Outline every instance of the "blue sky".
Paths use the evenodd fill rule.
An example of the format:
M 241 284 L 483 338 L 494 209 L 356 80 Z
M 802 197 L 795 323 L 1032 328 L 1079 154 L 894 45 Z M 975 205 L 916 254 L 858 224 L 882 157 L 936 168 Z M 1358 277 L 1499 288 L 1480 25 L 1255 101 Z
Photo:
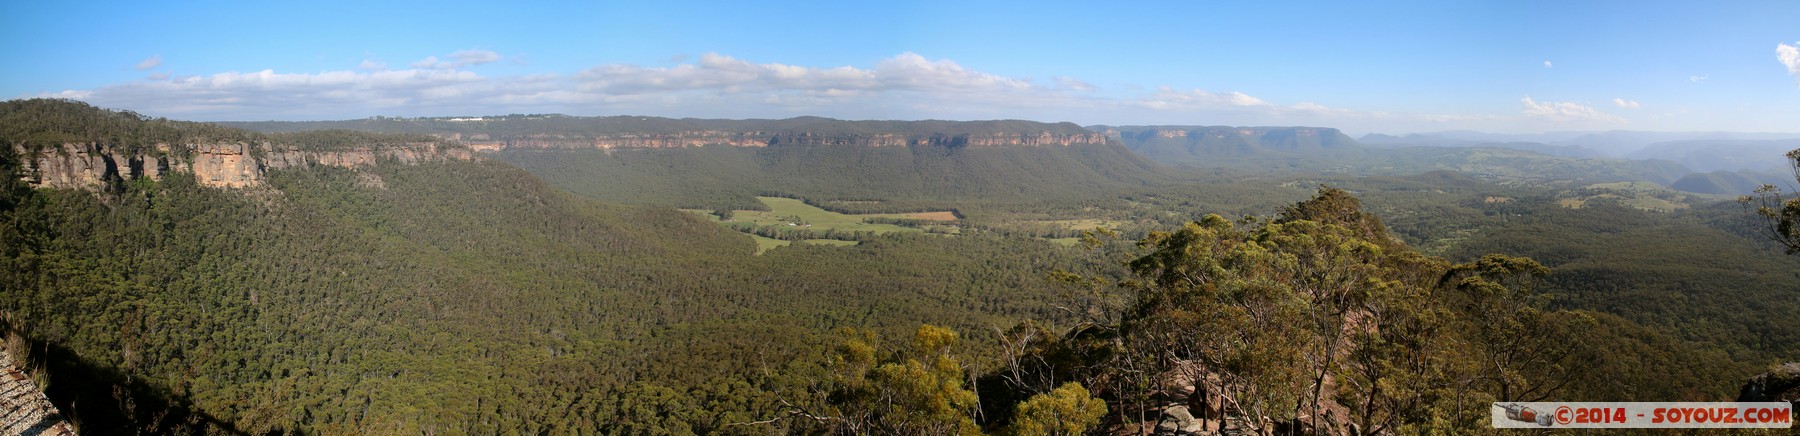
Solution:
M 1308 125 L 1338 127 L 1357 134 L 1458 130 L 1525 132 L 1577 130 L 1800 131 L 1800 2 L 1582 2 L 1228 3 L 879 2 L 702 2 L 514 4 L 507 2 L 32 2 L 8 0 L 0 11 L 10 22 L 0 28 L 0 98 L 63 97 L 152 115 L 195 120 L 292 120 L 558 112 L 579 115 L 770 118 L 811 115 L 858 119 L 1028 119 L 1096 124 Z

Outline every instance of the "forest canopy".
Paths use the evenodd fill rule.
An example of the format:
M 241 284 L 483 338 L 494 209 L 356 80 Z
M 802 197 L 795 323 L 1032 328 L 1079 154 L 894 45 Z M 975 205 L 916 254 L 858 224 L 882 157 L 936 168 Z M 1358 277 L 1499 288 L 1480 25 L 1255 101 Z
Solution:
M 1794 261 L 1747 241 L 1749 215 L 1704 206 L 1690 213 L 1660 215 L 1601 200 L 1570 209 L 1542 190 L 1497 186 L 1451 173 L 1346 180 L 1345 188 L 1271 187 L 1259 180 L 1226 184 L 1150 164 L 1113 147 L 1073 147 L 1052 153 L 939 148 L 738 150 L 707 147 L 631 154 L 548 152 L 479 160 L 271 170 L 256 189 L 210 189 L 183 172 L 138 179 L 112 190 L 33 189 L 19 178 L 20 156 L 7 146 L 0 173 L 0 324 L 49 382 L 50 398 L 88 432 L 215 433 L 768 433 L 1087 433 L 1169 425 L 1280 431 L 1455 432 L 1483 426 L 1489 401 L 1726 400 L 1744 375 L 1793 350 L 1800 330 L 1777 319 L 1793 310 Z M 963 232 L 863 234 L 852 246 L 791 245 L 761 253 L 750 236 L 660 201 L 691 199 L 714 210 L 765 190 L 849 208 L 968 206 Z M 429 138 L 348 131 L 266 134 L 101 110 L 67 100 L 7 101 L 3 141 L 16 145 L 95 140 L 127 149 L 168 141 L 287 141 L 327 150 Z M 698 188 L 659 197 L 657 170 L 710 161 Z M 1021 220 L 1083 236 L 1066 247 L 1014 226 Z M 909 162 L 930 171 L 854 171 L 850 162 Z M 840 169 L 810 179 L 812 163 Z

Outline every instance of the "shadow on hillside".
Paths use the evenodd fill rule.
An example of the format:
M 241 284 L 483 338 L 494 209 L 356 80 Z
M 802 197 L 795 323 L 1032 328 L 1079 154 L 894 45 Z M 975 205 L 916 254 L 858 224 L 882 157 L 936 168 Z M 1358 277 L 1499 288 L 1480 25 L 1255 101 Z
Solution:
M 50 380 L 45 393 L 54 405 L 84 434 L 247 434 L 229 423 L 193 409 L 190 401 L 184 397 L 179 397 L 110 368 L 98 366 L 81 359 L 69 350 L 61 346 L 30 339 L 34 362 L 27 365 L 46 364 Z

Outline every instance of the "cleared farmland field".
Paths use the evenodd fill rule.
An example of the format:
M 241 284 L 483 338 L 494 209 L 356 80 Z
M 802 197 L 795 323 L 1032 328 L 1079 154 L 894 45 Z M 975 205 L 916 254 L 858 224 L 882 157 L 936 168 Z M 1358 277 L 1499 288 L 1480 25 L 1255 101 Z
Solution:
M 748 223 L 760 226 L 779 226 L 809 228 L 814 230 L 867 231 L 879 233 L 894 232 L 920 232 L 920 229 L 890 224 L 874 224 L 863 222 L 867 218 L 920 219 L 954 222 L 954 214 L 948 211 L 884 214 L 844 214 L 825 210 L 806 204 L 802 200 L 777 197 L 756 197 L 770 207 L 769 211 L 738 210 L 733 212 L 732 219 L 722 223 Z
M 809 230 L 822 233 L 828 231 L 888 233 L 893 232 L 923 232 L 923 229 L 892 224 L 879 224 L 864 222 L 868 218 L 882 218 L 938 221 L 946 225 L 953 225 L 957 220 L 953 212 L 945 211 L 881 214 L 844 214 L 825 210 L 807 204 L 800 200 L 780 197 L 756 197 L 769 207 L 769 211 L 737 210 L 732 212 L 731 219 L 721 220 L 709 211 L 690 209 L 684 211 L 705 215 L 714 221 L 727 226 L 748 224 L 753 226 L 781 229 Z M 794 241 L 771 238 L 753 234 L 759 254 L 778 247 L 790 245 Z M 845 246 L 856 245 L 858 241 L 846 240 L 809 238 L 797 242 L 809 244 Z

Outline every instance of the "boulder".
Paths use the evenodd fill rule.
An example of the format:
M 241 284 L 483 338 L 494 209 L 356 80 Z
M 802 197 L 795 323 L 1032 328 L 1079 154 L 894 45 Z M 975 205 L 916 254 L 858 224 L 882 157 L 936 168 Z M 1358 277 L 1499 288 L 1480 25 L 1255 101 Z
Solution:
M 1791 362 L 1774 367 L 1768 372 L 1751 377 L 1740 389 L 1740 393 L 1736 400 L 1742 402 L 1773 402 L 1778 401 L 1794 403 L 1800 407 L 1800 362 Z
M 1176 405 L 1164 409 L 1160 417 L 1154 435 L 1164 436 L 1198 435 L 1204 433 L 1204 428 L 1201 422 L 1192 415 L 1187 406 L 1183 405 Z

